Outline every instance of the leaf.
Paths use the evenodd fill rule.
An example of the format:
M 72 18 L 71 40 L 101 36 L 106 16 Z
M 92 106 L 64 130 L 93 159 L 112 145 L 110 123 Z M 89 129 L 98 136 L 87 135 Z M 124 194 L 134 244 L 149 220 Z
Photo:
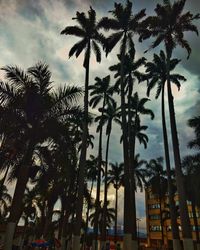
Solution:
M 63 34 L 68 35 L 72 35 L 80 37 L 85 37 L 85 31 L 80 28 L 81 27 L 75 26 L 68 26 L 63 30 L 61 32 L 62 36 Z
M 101 60 L 101 52 L 99 47 L 95 41 L 92 41 L 92 45 L 96 58 L 97 62 L 99 62 L 100 64 Z

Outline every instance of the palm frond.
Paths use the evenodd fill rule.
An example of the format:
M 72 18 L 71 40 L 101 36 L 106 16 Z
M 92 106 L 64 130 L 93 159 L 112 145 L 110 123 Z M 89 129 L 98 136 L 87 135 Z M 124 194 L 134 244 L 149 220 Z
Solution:
M 80 54 L 85 48 L 87 44 L 87 43 L 86 39 L 82 39 L 82 40 L 78 42 L 73 45 L 69 52 L 69 58 L 73 56 L 75 54 L 77 58 Z
M 68 35 L 72 35 L 80 37 L 85 37 L 85 31 L 79 27 L 77 26 L 68 26 L 63 30 L 61 32 L 62 36 L 63 34 Z
M 124 32 L 116 32 L 118 33 L 114 33 L 110 35 L 107 39 L 106 55 L 108 55 L 108 52 L 109 54 L 112 50 L 122 37 L 123 33 Z
M 90 10 L 88 12 L 89 22 L 90 20 L 91 26 L 96 26 L 96 12 L 90 5 Z
M 6 82 L 0 81 L 0 101 L 1 105 L 4 105 L 8 103 L 8 102 L 12 102 L 16 100 L 16 98 L 18 98 L 17 92 L 15 87 L 10 85 L 8 82 Z
M 115 19 L 110 18 L 106 17 L 103 17 L 99 22 L 97 25 L 98 28 L 102 28 L 106 30 L 107 31 L 111 29 L 114 30 L 118 31 L 120 27 L 119 22 Z
M 58 91 L 52 93 L 53 101 L 53 107 L 55 107 L 55 105 L 59 105 L 61 103 L 65 104 L 66 106 L 73 102 L 77 102 L 77 101 L 81 96 L 83 94 L 83 90 L 79 87 L 73 86 L 66 86 L 58 88 Z
M 100 64 L 101 60 L 101 52 L 99 47 L 95 41 L 92 41 L 92 45 L 96 58 L 97 62 L 99 62 Z
M 31 80 L 29 76 L 22 70 L 16 66 L 4 66 L 6 67 L 2 67 L 1 69 L 6 72 L 6 77 L 9 82 L 14 85 L 17 90 L 22 90 L 28 86 L 30 84 Z

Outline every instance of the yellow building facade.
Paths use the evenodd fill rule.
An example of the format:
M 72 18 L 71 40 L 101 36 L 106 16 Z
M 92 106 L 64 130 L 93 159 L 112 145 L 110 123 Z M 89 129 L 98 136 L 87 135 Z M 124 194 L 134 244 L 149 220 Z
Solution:
M 154 195 L 153 195 L 151 191 L 146 189 L 145 192 L 146 215 L 147 235 L 147 240 L 148 246 L 152 247 L 156 247 L 161 246 L 162 239 L 161 218 L 161 213 L 165 216 L 162 216 L 163 220 L 163 234 L 164 244 L 168 247 L 172 247 L 172 241 L 171 222 L 169 212 L 169 207 L 168 196 L 166 195 L 164 199 L 163 199 L 161 203 L 161 208 L 160 205 L 159 198 Z M 193 216 L 191 204 L 192 203 L 188 202 L 188 211 L 190 219 L 193 240 L 196 241 L 196 233 L 195 229 Z M 200 234 L 200 210 L 196 208 L 196 214 L 198 222 L 199 232 L 199 236 Z M 179 227 L 180 238 L 182 238 L 181 231 L 180 217 L 177 220 Z M 178 195 L 175 195 L 175 202 L 177 206 L 179 203 L 178 199 Z

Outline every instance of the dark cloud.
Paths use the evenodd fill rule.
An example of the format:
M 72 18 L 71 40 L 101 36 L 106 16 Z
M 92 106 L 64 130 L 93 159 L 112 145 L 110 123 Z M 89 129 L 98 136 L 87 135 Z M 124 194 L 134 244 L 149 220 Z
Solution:
M 31 0 L 25 1 L 27 0 L 18 0 L 18 10 L 21 15 L 28 19 L 34 19 L 38 17 L 40 18 L 44 16 L 44 11 L 39 1 Z

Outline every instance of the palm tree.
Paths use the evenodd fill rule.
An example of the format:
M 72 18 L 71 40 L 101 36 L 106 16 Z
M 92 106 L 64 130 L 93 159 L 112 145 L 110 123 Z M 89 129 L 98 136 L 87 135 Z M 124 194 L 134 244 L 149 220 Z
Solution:
M 83 198 L 84 186 L 85 172 L 86 160 L 87 146 L 88 124 L 88 102 L 89 80 L 89 72 L 90 64 L 91 48 L 95 53 L 97 62 L 101 62 L 101 52 L 99 47 L 97 43 L 102 43 L 104 39 L 103 40 L 103 35 L 98 32 L 98 26 L 96 20 L 96 14 L 95 10 L 91 6 L 88 12 L 88 16 L 87 18 L 84 12 L 77 12 L 75 18 L 72 18 L 77 21 L 79 25 L 73 26 L 67 26 L 60 34 L 71 35 L 76 36 L 81 38 L 81 41 L 77 42 L 71 49 L 69 53 L 69 57 L 75 55 L 77 58 L 85 49 L 85 56 L 83 65 L 85 68 L 85 85 L 84 106 L 84 110 L 85 114 L 84 117 L 83 126 L 82 145 L 79 163 L 79 178 L 78 182 L 79 184 L 78 189 L 78 193 L 76 207 L 76 222 L 74 228 L 74 244 L 73 249 L 79 249 L 80 243 L 80 234 L 82 218 Z
M 115 216 L 114 217 L 115 212 L 116 211 L 112 208 L 107 207 L 109 206 L 109 202 L 107 200 L 106 211 L 106 216 L 105 214 L 106 222 L 106 228 L 109 228 L 114 220 Z M 102 226 L 104 225 L 102 225 L 104 213 L 104 209 L 103 207 L 105 206 L 100 206 L 98 221 L 98 226 L 100 230 L 101 233 L 102 230 Z M 94 213 L 92 213 L 89 217 L 90 222 L 92 226 L 94 226 L 95 216 L 96 216 L 95 214 L 95 210 Z
M 174 49 L 178 45 L 187 50 L 188 54 L 188 59 L 191 52 L 191 49 L 188 43 L 184 38 L 184 33 L 187 31 L 194 31 L 198 36 L 198 31 L 197 27 L 192 22 L 200 18 L 200 14 L 194 15 L 189 12 L 183 13 L 184 8 L 186 0 L 175 1 L 171 4 L 170 0 L 164 0 L 163 5 L 157 4 L 156 9 L 155 7 L 156 16 L 151 16 L 146 19 L 144 23 L 146 26 L 148 23 L 148 30 L 142 38 L 147 38 L 151 36 L 155 37 L 155 40 L 150 48 L 154 48 L 163 43 L 165 47 L 167 58 L 167 82 L 168 100 L 170 119 L 171 131 L 172 137 L 173 151 L 175 163 L 175 167 L 177 186 L 178 191 L 180 199 L 180 215 L 183 235 L 184 249 L 194 249 L 189 219 L 187 211 L 187 206 L 185 192 L 183 182 L 181 166 L 181 162 L 179 146 L 176 123 L 174 107 L 174 100 L 171 88 L 170 79 L 170 60 Z
M 51 73 L 50 72 L 47 65 L 39 63 L 30 68 L 25 72 L 17 67 L 6 66 L 2 69 L 7 73 L 5 75 L 7 82 L 0 81 L 0 90 L 1 112 L 0 124 L 6 129 L 7 133 L 9 129 L 11 135 L 15 133 L 16 135 L 16 140 L 21 141 L 23 152 L 20 159 L 16 162 L 15 166 L 18 170 L 17 177 L 17 181 L 15 189 L 7 225 L 6 233 L 5 246 L 6 250 L 11 249 L 12 241 L 14 233 L 15 227 L 20 217 L 23 196 L 29 177 L 29 172 L 32 161 L 33 154 L 37 144 L 42 143 L 54 135 L 59 132 L 60 117 L 65 120 L 72 111 L 72 106 L 73 104 L 81 94 L 81 89 L 74 87 L 65 87 L 52 91 Z M 55 131 L 55 126 L 59 129 Z
M 162 50 L 159 55 L 154 54 L 154 58 L 152 62 L 148 62 L 146 65 L 146 69 L 148 82 L 147 95 L 149 96 L 151 89 L 157 85 L 157 90 L 155 98 L 157 99 L 161 93 L 161 114 L 162 118 L 163 138 L 164 144 L 165 158 L 167 174 L 168 184 L 169 200 L 169 204 L 171 220 L 172 227 L 173 243 L 175 250 L 177 246 L 180 249 L 180 242 L 179 231 L 177 223 L 176 214 L 176 210 L 173 192 L 173 185 L 171 175 L 171 171 L 169 151 L 168 140 L 167 130 L 166 126 L 165 109 L 164 92 L 165 94 L 165 83 L 167 79 L 167 71 L 166 64 L 167 66 L 166 56 Z M 179 90 L 181 85 L 179 81 L 187 81 L 182 75 L 176 74 L 171 73 L 179 62 L 179 60 L 175 59 L 170 59 L 170 81 L 174 83 Z
M 137 92 L 130 98 L 130 104 L 132 113 L 130 118 L 132 122 L 131 134 L 132 142 L 130 139 L 130 142 L 132 150 L 132 158 L 133 156 L 132 162 L 135 156 L 135 141 L 137 136 L 140 142 L 140 139 L 139 134 L 136 133 L 140 131 L 140 116 L 143 115 L 148 115 L 152 118 L 150 119 L 154 119 L 154 114 L 152 110 L 145 107 L 145 104 L 149 101 L 151 101 L 147 98 L 142 98 L 140 99 Z M 143 126 L 141 130 L 145 130 L 148 128 L 144 126 Z M 147 146 L 145 142 L 144 144 L 145 148 Z M 146 137 L 146 141 L 148 142 L 148 140 Z M 133 118 L 134 120 L 133 122 L 132 120 Z
M 87 180 L 90 181 L 91 181 L 90 191 L 89 194 L 91 198 L 92 196 L 92 194 L 94 183 L 97 180 L 98 176 L 98 158 L 96 158 L 92 155 L 90 155 L 90 157 L 87 161 Z M 95 204 L 93 204 L 90 202 L 89 202 L 87 207 L 86 216 L 86 221 L 85 234 L 85 238 L 86 236 L 88 231 L 89 216 L 90 210 L 93 206 Z M 86 238 L 84 240 L 84 244 L 86 239 Z
M 95 78 L 96 81 L 94 85 L 89 88 L 92 90 L 90 96 L 91 94 L 90 106 L 92 106 L 92 108 L 96 108 L 99 103 L 102 102 L 101 117 L 103 117 L 104 113 L 105 106 L 109 104 L 113 105 L 112 104 L 114 101 L 112 97 L 113 89 L 110 85 L 110 75 L 107 76 L 101 79 L 98 77 Z M 100 196 L 101 177 L 102 157 L 102 136 L 103 128 L 102 119 L 101 121 L 100 119 L 98 128 L 99 136 L 98 157 L 98 176 L 97 181 L 96 202 L 96 219 L 94 225 L 95 243 L 97 238 L 98 232 L 98 215 Z
M 149 127 L 145 126 L 141 126 L 140 121 L 140 116 L 143 115 L 150 115 L 151 119 L 155 118 L 153 112 L 149 109 L 145 107 L 147 102 L 150 100 L 146 98 L 143 98 L 139 99 L 139 97 L 137 93 L 134 94 L 134 95 L 130 97 L 129 105 L 128 109 L 130 109 L 130 111 L 128 111 L 129 115 L 129 143 L 130 157 L 129 161 L 130 167 L 131 189 L 133 206 L 133 214 L 134 222 L 133 226 L 134 232 L 137 232 L 136 217 L 136 211 L 135 190 L 135 177 L 134 179 L 135 173 L 135 167 L 134 163 L 136 143 L 136 139 L 138 139 L 139 143 L 144 145 L 144 149 L 145 148 L 147 147 L 148 139 L 147 135 L 143 132 Z
M 95 118 L 95 121 L 99 121 L 100 122 L 98 127 L 97 130 L 101 129 L 100 128 L 100 126 L 105 126 L 103 125 L 107 124 L 106 131 L 107 138 L 106 147 L 105 165 L 104 182 L 104 211 L 106 214 L 107 198 L 107 185 L 108 165 L 108 158 L 110 139 L 112 129 L 112 125 L 113 121 L 119 124 L 120 122 L 119 118 L 120 116 L 120 108 L 117 107 L 117 103 L 113 100 L 112 102 L 107 104 L 106 108 L 102 109 L 99 109 L 102 115 Z M 102 224 L 102 242 L 104 242 L 103 245 L 105 243 L 106 239 L 106 225 L 105 220 L 104 220 Z M 103 219 L 105 219 L 106 218 L 104 216 Z
M 114 30 L 115 32 L 109 36 L 107 40 L 106 53 L 111 52 L 115 45 L 121 41 L 120 52 L 121 67 L 120 68 L 120 81 L 121 99 L 122 123 L 123 143 L 124 165 L 124 178 L 125 184 L 124 212 L 125 210 L 124 219 L 124 234 L 125 232 L 124 241 L 124 245 L 125 249 L 130 249 L 132 242 L 132 233 L 133 235 L 134 245 L 137 245 L 137 232 L 132 232 L 132 225 L 133 221 L 130 219 L 131 217 L 132 208 L 130 208 L 130 199 L 131 201 L 130 192 L 129 167 L 129 163 L 128 160 L 129 158 L 127 122 L 125 108 L 125 86 L 124 75 L 125 55 L 128 48 L 131 54 L 135 52 L 134 43 L 132 38 L 134 33 L 141 33 L 139 21 L 145 16 L 145 11 L 144 9 L 135 15 L 132 14 L 132 4 L 129 0 L 124 7 L 120 2 L 119 4 L 115 3 L 114 10 L 110 11 L 114 18 L 103 17 L 98 25 L 106 30 Z
M 164 233 L 163 216 L 162 218 L 163 211 L 162 202 L 167 192 L 167 180 L 165 176 L 165 171 L 163 170 L 163 166 L 162 164 L 163 160 L 162 158 L 158 158 L 156 159 L 152 159 L 148 162 L 146 167 L 147 169 L 147 174 L 148 182 L 147 186 L 149 186 L 151 190 L 151 192 L 157 196 L 159 200 L 160 217 L 160 221 L 162 236 L 161 245 L 165 244 L 164 243 Z
M 108 170 L 108 185 L 112 184 L 115 190 L 115 245 L 117 242 L 117 233 L 118 215 L 118 191 L 123 184 L 123 172 L 124 166 L 123 168 L 123 163 L 120 164 L 116 163 L 110 163 L 111 169 Z

